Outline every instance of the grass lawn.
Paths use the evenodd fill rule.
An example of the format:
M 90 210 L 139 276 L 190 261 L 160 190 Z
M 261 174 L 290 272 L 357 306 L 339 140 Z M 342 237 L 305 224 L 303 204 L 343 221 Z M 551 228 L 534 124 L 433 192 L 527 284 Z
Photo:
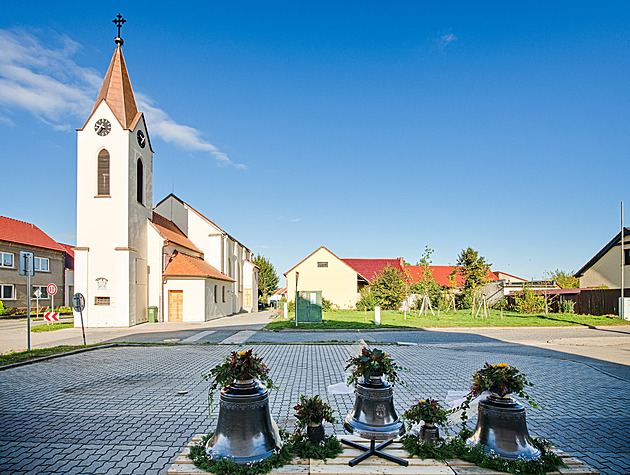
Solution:
M 438 327 L 482 327 L 571 326 L 628 325 L 629 321 L 620 319 L 616 316 L 598 316 L 567 314 L 544 314 L 530 315 L 504 311 L 502 320 L 499 310 L 489 310 L 489 318 L 472 318 L 470 310 L 461 310 L 457 312 L 441 313 L 439 317 L 430 315 L 417 317 L 415 313 L 407 313 L 406 320 L 402 311 L 381 311 L 381 323 L 380 328 L 402 328 L 406 327 L 415 328 Z M 374 323 L 374 312 L 367 312 L 348 310 L 349 311 L 338 310 L 323 313 L 323 323 L 299 323 L 298 329 L 372 329 L 379 328 Z M 285 320 L 281 314 L 264 328 L 269 330 L 295 329 L 294 313 L 289 313 L 289 318 Z
M 79 349 L 86 348 L 86 346 L 80 345 L 73 346 L 71 345 L 64 345 L 49 348 L 37 349 L 33 349 L 29 351 L 15 352 L 4 354 L 0 354 L 0 366 L 11 364 L 28 360 L 57 354 Z M 103 344 L 98 344 L 94 345 L 87 345 L 87 347 L 94 346 L 98 346 Z
M 75 324 L 72 322 L 55 322 L 51 324 L 44 324 L 33 326 L 31 328 L 31 332 L 44 332 L 58 330 L 64 328 L 72 328 Z

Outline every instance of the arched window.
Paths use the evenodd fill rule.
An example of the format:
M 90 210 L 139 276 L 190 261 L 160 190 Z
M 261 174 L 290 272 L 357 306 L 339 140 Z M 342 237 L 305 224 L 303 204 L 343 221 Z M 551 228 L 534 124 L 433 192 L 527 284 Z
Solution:
M 104 149 L 99 152 L 98 156 L 97 171 L 97 196 L 110 196 L 110 156 L 107 150 Z
M 137 199 L 138 203 L 143 204 L 143 165 L 142 160 L 140 157 L 137 161 Z

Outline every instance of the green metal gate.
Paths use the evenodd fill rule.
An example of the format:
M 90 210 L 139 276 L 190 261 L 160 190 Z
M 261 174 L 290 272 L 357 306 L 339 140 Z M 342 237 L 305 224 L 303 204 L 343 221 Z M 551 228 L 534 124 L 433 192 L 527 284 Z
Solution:
M 297 322 L 322 322 L 322 291 L 299 291 L 297 297 L 296 308 Z

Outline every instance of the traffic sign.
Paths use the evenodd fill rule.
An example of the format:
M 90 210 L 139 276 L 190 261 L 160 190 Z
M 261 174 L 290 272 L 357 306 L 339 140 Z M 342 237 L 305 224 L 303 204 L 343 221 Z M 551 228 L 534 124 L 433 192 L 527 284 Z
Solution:
M 31 252 L 20 251 L 19 270 L 19 275 L 25 275 L 34 276 L 34 254 Z
M 59 313 L 57 312 L 47 312 L 45 313 L 44 314 L 44 320 L 47 321 L 53 321 L 58 322 L 59 320 Z
M 72 306 L 75 312 L 81 312 L 84 310 L 85 306 L 85 300 L 84 296 L 80 293 L 75 293 L 72 298 Z
M 47 287 L 47 291 L 48 295 L 52 296 L 56 294 L 57 292 L 57 287 L 54 283 L 50 283 Z

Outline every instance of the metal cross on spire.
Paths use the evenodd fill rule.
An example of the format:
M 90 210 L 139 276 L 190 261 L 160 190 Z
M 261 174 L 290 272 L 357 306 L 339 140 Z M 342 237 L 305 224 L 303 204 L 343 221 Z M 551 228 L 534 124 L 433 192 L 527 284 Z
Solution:
M 120 35 L 120 32 L 122 25 L 127 21 L 121 16 L 120 12 L 115 19 L 111 22 L 115 23 L 118 29 L 117 37 L 115 38 L 115 42 L 118 44 L 122 45 L 123 41 Z

